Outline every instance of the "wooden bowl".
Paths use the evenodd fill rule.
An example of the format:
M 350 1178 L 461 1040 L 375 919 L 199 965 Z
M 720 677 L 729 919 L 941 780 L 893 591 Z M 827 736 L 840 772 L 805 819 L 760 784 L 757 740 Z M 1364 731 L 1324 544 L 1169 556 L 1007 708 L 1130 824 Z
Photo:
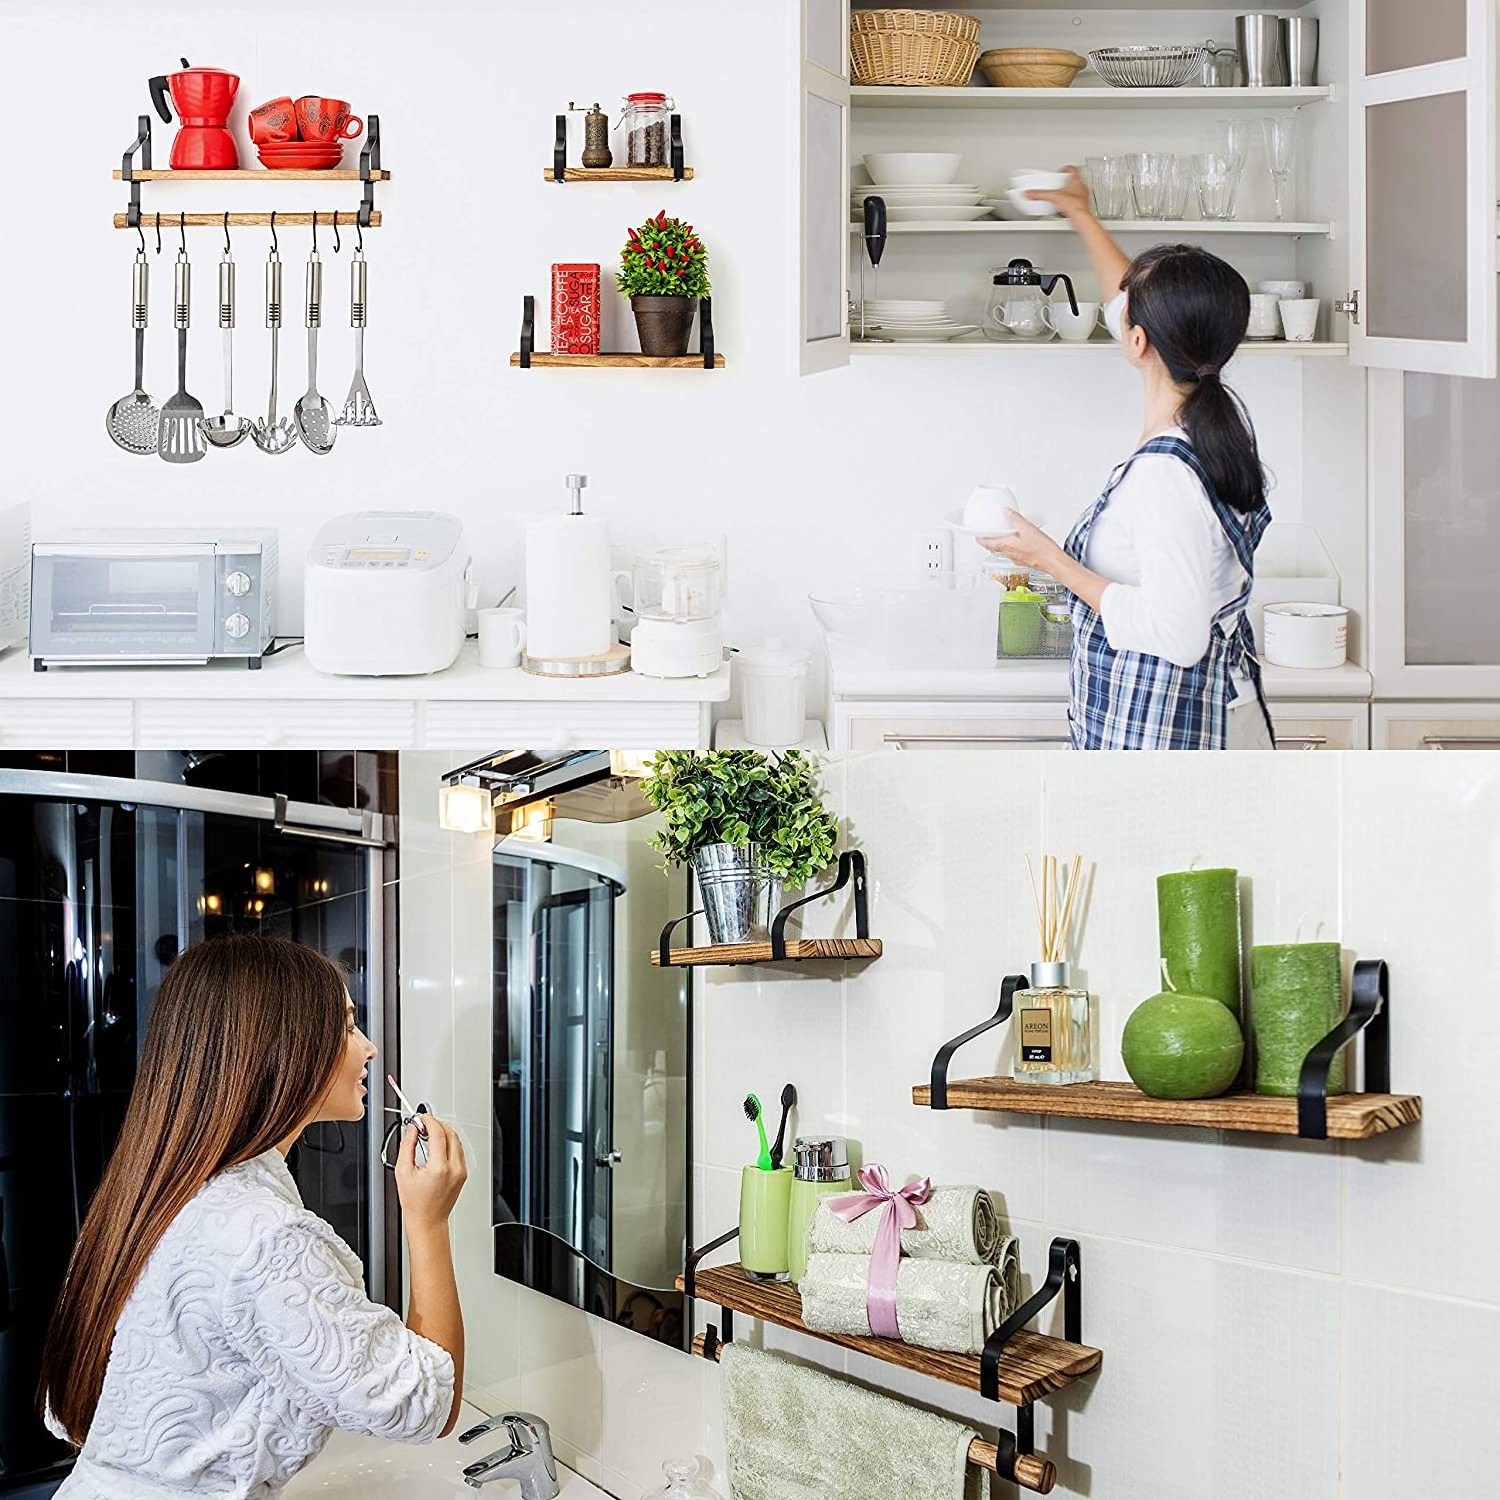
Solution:
M 1087 65 L 1087 59 L 1070 50 L 1049 48 L 1002 48 L 983 51 L 978 60 L 978 67 L 992 86 L 1008 88 L 1067 88 Z

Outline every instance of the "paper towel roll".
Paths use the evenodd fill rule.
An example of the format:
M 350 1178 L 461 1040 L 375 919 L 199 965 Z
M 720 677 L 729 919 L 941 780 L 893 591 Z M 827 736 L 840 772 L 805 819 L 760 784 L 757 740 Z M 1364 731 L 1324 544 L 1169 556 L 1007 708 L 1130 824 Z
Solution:
M 537 658 L 577 658 L 606 653 L 612 643 L 611 578 L 607 524 L 603 518 L 586 515 L 565 515 L 531 524 L 526 535 L 526 575 L 527 655 Z

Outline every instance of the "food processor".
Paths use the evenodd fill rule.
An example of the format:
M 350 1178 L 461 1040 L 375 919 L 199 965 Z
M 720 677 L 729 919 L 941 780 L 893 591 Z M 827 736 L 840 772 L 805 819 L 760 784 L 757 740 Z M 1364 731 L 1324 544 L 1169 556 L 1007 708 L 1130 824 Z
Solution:
M 632 667 L 638 675 L 659 678 L 707 677 L 722 666 L 724 641 L 721 614 L 724 592 L 724 542 L 715 542 L 658 549 L 637 555 L 632 566 L 632 605 L 635 621 L 631 639 Z

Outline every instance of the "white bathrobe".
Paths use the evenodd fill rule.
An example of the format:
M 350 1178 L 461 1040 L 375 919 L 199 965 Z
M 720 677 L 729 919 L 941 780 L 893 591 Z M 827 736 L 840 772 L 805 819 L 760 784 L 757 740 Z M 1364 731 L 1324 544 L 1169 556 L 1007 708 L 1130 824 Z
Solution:
M 407 1442 L 431 1442 L 446 1423 L 454 1395 L 454 1364 L 446 1350 L 407 1329 L 396 1313 L 367 1299 L 359 1260 L 328 1224 L 305 1208 L 281 1154 L 274 1149 L 216 1175 L 182 1210 L 155 1249 L 117 1324 L 99 1404 L 75 1469 L 58 1492 L 58 1500 L 158 1500 L 187 1494 L 231 1500 L 269 1500 L 320 1451 L 334 1428 Z

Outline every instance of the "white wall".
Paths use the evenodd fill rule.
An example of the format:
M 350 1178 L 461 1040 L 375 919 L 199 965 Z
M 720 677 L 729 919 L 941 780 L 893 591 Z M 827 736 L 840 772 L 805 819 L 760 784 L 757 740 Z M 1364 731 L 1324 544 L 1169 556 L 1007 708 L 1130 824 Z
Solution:
M 522 520 L 562 504 L 566 471 L 588 472 L 591 498 L 623 544 L 731 532 L 731 625 L 736 641 L 774 630 L 814 643 L 807 592 L 907 568 L 915 529 L 942 517 L 981 475 L 1002 475 L 1049 526 L 1064 528 L 1139 434 L 1136 377 L 1114 359 L 876 360 L 805 381 L 792 376 L 795 39 L 788 0 L 634 10 L 608 0 L 327 1 L 315 14 L 286 0 L 203 6 L 162 0 L 148 22 L 106 0 L 0 0 L 0 79 L 14 117 L 36 133 L 6 179 L 17 217 L 0 241 L 0 266 L 12 291 L 0 391 L 8 411 L 27 413 L 26 438 L 7 448 L 4 490 L 32 500 L 40 527 L 259 520 L 282 529 L 286 634 L 300 623 L 300 558 L 319 523 L 352 507 L 444 506 L 464 517 L 490 600 L 517 580 Z M 108 227 L 128 196 L 109 176 L 148 103 L 145 80 L 183 55 L 242 74 L 238 116 L 267 97 L 321 90 L 380 114 L 392 183 L 377 190 L 386 226 L 370 233 L 369 385 L 386 425 L 343 434 L 326 460 L 299 451 L 273 462 L 249 446 L 180 469 L 119 453 L 102 430 L 105 407 L 130 386 L 129 273 L 135 237 Z M 598 260 L 609 274 L 626 226 L 663 206 L 685 212 L 712 252 L 717 330 L 729 367 L 715 375 L 510 370 L 524 291 L 536 294 L 544 317 L 553 260 Z M 554 113 L 570 100 L 614 107 L 625 91 L 655 87 L 676 93 L 696 181 L 688 185 L 558 187 L 545 182 Z M 1303 373 L 1295 360 L 1246 361 L 1237 377 L 1257 419 L 1283 519 L 1362 512 L 1362 457 L 1356 440 L 1340 486 L 1305 496 Z M 264 400 L 267 359 L 261 292 L 266 233 L 239 231 L 238 406 L 250 411 Z M 355 185 L 276 189 L 145 185 L 146 208 L 353 208 Z M 211 412 L 220 405 L 218 338 L 211 324 L 218 235 L 190 233 L 197 278 L 188 385 Z M 320 384 L 339 401 L 348 382 L 347 265 L 323 235 L 327 301 Z M 305 385 L 301 281 L 308 231 L 283 234 L 288 330 L 283 340 L 283 389 L 294 397 Z M 154 271 L 147 387 L 162 398 L 175 388 L 168 243 Z M 609 342 L 633 348 L 627 308 L 606 290 Z M 56 70 L 38 59 L 62 59 L 80 108 L 55 108 Z M 1363 579 L 1362 551 L 1339 549 L 1347 580 Z M 174 127 L 156 124 L 157 162 L 165 164 Z M 897 246 L 887 259 L 887 292 L 903 275 Z
M 871 861 L 872 926 L 886 955 L 862 971 L 711 971 L 695 999 L 695 1240 L 701 1244 L 735 1222 L 738 1173 L 754 1146 L 736 1102 L 751 1088 L 770 1098 L 790 1078 L 801 1091 L 799 1128 L 843 1131 L 895 1174 L 979 1182 L 1001 1194 L 1034 1282 L 1054 1234 L 1080 1238 L 1085 1272 L 1084 1337 L 1106 1353 L 1100 1375 L 1038 1409 L 1038 1444 L 1060 1465 L 1059 1493 L 1099 1500 L 1401 1500 L 1415 1494 L 1472 1494 L 1500 1316 L 1488 1245 L 1500 1227 L 1489 1186 L 1500 1167 L 1500 1131 L 1490 1106 L 1498 1043 L 1486 1003 L 1500 959 L 1500 772 L 1484 757 L 1252 757 L 1228 784 L 1212 762 L 1194 757 L 1005 757 L 954 751 L 836 758 L 827 765 L 827 797 Z M 992 1011 L 998 979 L 1034 956 L 1034 926 L 1020 855 L 1081 851 L 1095 869 L 1076 962 L 1099 1003 L 1103 1077 L 1123 1078 L 1118 1039 L 1131 1008 L 1157 987 L 1154 875 L 1199 861 L 1234 865 L 1250 880 L 1249 940 L 1288 941 L 1320 924 L 1351 951 L 1391 963 L 1394 1087 L 1423 1094 L 1425 1119 L 1416 1129 L 1352 1146 L 916 1110 L 908 1101 L 940 1043 Z M 628 1500 L 654 1485 L 661 1458 L 696 1450 L 722 1457 L 716 1369 L 499 1282 L 465 1241 L 476 1204 L 457 1225 L 475 1392 L 482 1405 L 524 1398 L 551 1421 L 568 1461 Z M 461 1119 L 479 1087 L 487 1013 L 455 947 L 451 1061 L 440 980 L 430 984 L 407 940 L 402 979 L 408 1073 L 420 1048 L 434 1048 L 430 1073 L 453 1072 Z M 982 1423 L 990 1414 L 975 1397 L 772 1330 L 767 1341 Z M 415 829 L 405 787 L 427 757 L 403 757 L 403 868 L 431 902 L 451 898 L 455 933 L 476 883 L 463 846 L 435 875 L 423 870 L 429 834 Z M 995 1071 L 1003 1044 L 996 1035 L 961 1053 L 957 1076 Z M 808 920 L 810 931 L 848 927 L 832 909 Z M 472 1142 L 475 1177 L 487 1148 Z

